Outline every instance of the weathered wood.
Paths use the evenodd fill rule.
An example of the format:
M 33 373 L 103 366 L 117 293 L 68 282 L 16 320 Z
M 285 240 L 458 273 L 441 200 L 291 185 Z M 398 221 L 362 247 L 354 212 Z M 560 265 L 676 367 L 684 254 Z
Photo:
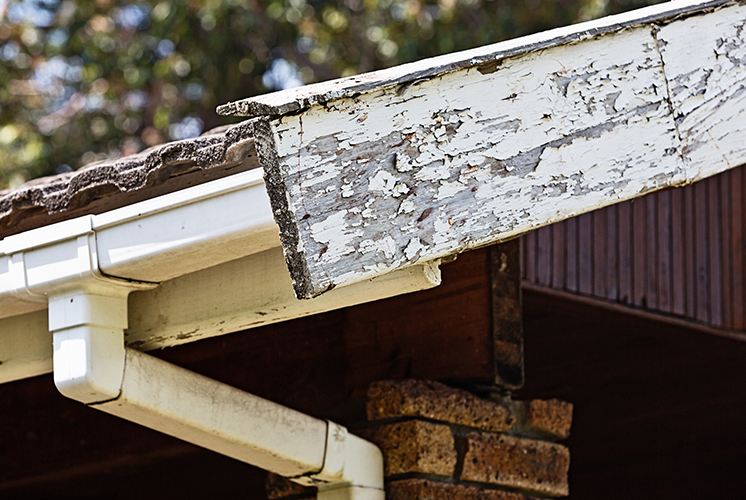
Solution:
M 489 267 L 491 287 L 491 311 L 495 366 L 495 384 L 515 389 L 522 387 L 524 381 L 523 322 L 520 255 L 521 249 L 520 239 L 516 239 L 489 248 Z
M 318 104 L 325 104 L 342 98 L 353 97 L 369 92 L 406 85 L 462 69 L 485 65 L 485 69 L 498 67 L 502 59 L 567 44 L 581 42 L 604 34 L 613 33 L 653 23 L 664 23 L 672 20 L 713 10 L 736 2 L 729 0 L 704 1 L 700 0 L 677 0 L 617 15 L 555 29 L 495 44 L 431 58 L 378 71 L 281 91 L 228 103 L 217 108 L 218 114 L 244 116 L 274 116 L 300 112 Z
M 746 74 L 741 55 L 746 8 L 735 2 L 675 3 L 577 27 L 406 66 L 396 69 L 252 99 L 222 108 L 222 112 L 283 114 L 257 127 L 258 150 L 298 297 L 308 297 L 405 266 L 513 237 L 537 227 L 668 186 L 689 182 L 746 161 L 746 150 L 739 140 L 746 121 L 746 93 L 741 82 Z
M 665 69 L 666 81 L 671 105 L 675 113 L 676 129 L 683 145 L 682 153 L 686 159 L 689 181 L 697 180 L 740 165 L 746 160 L 746 143 L 743 139 L 746 127 L 746 5 L 736 5 L 704 16 L 694 17 L 662 27 L 654 34 Z

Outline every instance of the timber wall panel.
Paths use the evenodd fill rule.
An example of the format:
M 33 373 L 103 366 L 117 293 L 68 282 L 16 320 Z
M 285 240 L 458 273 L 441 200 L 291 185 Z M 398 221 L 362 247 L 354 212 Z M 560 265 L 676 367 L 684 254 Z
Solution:
M 746 167 L 740 167 L 682 188 L 660 191 L 632 201 L 615 205 L 534 231 L 523 237 L 524 280 L 533 284 L 599 298 L 656 312 L 683 317 L 723 329 L 741 331 L 746 330 L 744 286 L 746 279 L 746 255 L 744 237 L 746 222 Z

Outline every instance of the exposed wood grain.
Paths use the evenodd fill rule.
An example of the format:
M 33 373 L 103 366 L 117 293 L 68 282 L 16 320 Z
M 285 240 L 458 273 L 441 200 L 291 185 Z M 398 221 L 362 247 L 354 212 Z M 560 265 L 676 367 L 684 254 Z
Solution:
M 401 267 L 499 241 L 564 218 L 712 174 L 746 161 L 746 152 L 740 141 L 746 92 L 742 84 L 746 66 L 740 63 L 746 7 L 732 2 L 694 2 L 681 17 L 683 2 L 657 7 L 654 23 L 648 10 L 629 15 L 623 21 L 600 21 L 604 28 L 590 36 L 587 27 L 575 27 L 576 34 L 569 38 L 543 34 L 544 46 L 535 39 L 511 42 L 510 48 L 493 47 L 418 63 L 384 72 L 252 99 L 223 109 L 232 113 L 276 115 L 257 128 L 259 151 L 297 295 L 306 298 Z M 646 299 L 656 305 L 660 298 L 657 275 L 646 286 Z M 602 286 L 605 278 L 598 276 L 593 285 Z M 546 282 L 545 267 L 538 270 Z
M 677 19 L 709 12 L 736 3 L 728 0 L 712 1 L 678 0 L 570 26 L 563 27 L 495 44 L 432 58 L 374 72 L 276 92 L 229 103 L 218 107 L 218 114 L 244 116 L 273 116 L 300 112 L 314 105 L 330 103 L 341 98 L 349 98 L 370 92 L 413 83 L 470 67 L 481 66 L 488 70 L 496 66 L 503 59 L 567 44 L 582 42 L 592 38 L 654 23 L 664 23 Z
M 737 166 L 743 163 L 746 155 L 746 143 L 743 139 L 746 128 L 746 35 L 744 29 L 746 22 L 746 5 L 737 5 L 703 16 L 689 18 L 664 26 L 655 35 L 665 68 L 665 72 L 672 107 L 676 112 L 677 131 L 683 143 L 683 153 L 686 159 L 690 180 L 697 180 Z
M 618 206 L 618 230 L 619 266 L 618 284 L 619 290 L 618 300 L 622 303 L 627 304 L 632 302 L 633 296 L 633 262 L 632 239 L 632 209 L 630 203 L 623 203 Z
M 739 330 L 746 330 L 746 239 L 743 235 L 746 231 L 746 177 L 742 169 L 737 169 L 732 172 L 731 192 L 733 212 L 730 217 L 732 232 L 732 239 L 729 246 L 733 259 L 733 328 Z
M 268 183 L 299 297 L 314 296 L 336 285 L 350 283 L 403 266 L 496 241 L 563 217 L 633 196 L 686 178 L 676 150 L 675 129 L 663 91 L 665 84 L 661 66 L 648 29 L 611 35 L 579 45 L 560 47 L 503 62 L 493 73 L 471 68 L 420 83 L 398 92 L 382 92 L 334 102 L 333 106 L 309 108 L 304 114 L 283 117 L 272 124 L 272 137 L 277 153 L 277 164 L 270 157 L 262 160 L 269 178 L 279 180 Z
M 687 288 L 685 271 L 684 226 L 685 217 L 684 210 L 684 190 L 680 189 L 674 189 L 671 193 L 671 241 L 670 245 L 672 258 L 671 266 L 672 306 L 671 311 L 675 314 L 681 316 L 686 315 L 686 300 L 685 293 Z
M 598 233 L 599 224 L 594 224 L 592 237 L 584 237 L 579 240 L 555 240 L 555 235 L 572 231 L 590 216 L 586 215 L 550 226 L 552 261 L 572 250 L 578 254 L 577 265 L 565 278 L 566 285 L 551 283 L 553 289 L 579 292 L 568 285 L 593 275 L 596 282 L 600 273 L 619 287 L 618 296 L 614 285 L 604 290 L 579 291 L 583 294 L 645 310 L 686 318 L 721 329 L 739 332 L 746 331 L 743 320 L 745 305 L 743 291 L 746 253 L 743 240 L 746 184 L 745 167 L 739 167 L 685 187 L 657 192 L 631 202 L 626 202 L 594 212 L 593 221 L 605 220 L 604 236 Z M 541 284 L 535 279 L 530 279 L 532 262 L 527 262 L 523 277 L 528 283 Z M 618 258 L 614 257 L 613 248 L 618 248 Z M 559 241 L 564 241 L 566 248 L 560 249 Z

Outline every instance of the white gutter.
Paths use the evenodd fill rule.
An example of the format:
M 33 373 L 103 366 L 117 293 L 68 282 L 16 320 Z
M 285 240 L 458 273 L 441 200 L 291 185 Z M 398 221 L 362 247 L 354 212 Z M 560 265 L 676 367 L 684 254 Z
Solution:
M 84 273 L 120 277 L 129 281 L 160 282 L 278 246 L 277 231 L 260 171 L 256 169 L 97 215 L 89 215 L 28 231 L 0 240 L 0 319 L 46 308 L 46 290 Z M 87 247 L 94 261 L 84 263 L 85 256 L 78 253 Z
M 91 406 L 288 477 L 297 482 L 320 486 L 319 498 L 383 499 L 382 459 L 377 447 L 349 434 L 343 427 L 307 416 L 172 365 L 125 346 L 125 331 L 128 325 L 128 297 L 130 292 L 154 289 L 163 281 L 176 284 L 157 296 L 173 303 L 185 294 L 177 284 L 195 275 L 202 283 L 211 280 L 211 271 L 245 260 L 261 263 L 267 258 L 256 260 L 253 255 L 277 255 L 274 250 L 280 243 L 260 170 L 253 170 L 104 213 L 86 216 L 22 233 L 0 241 L 0 325 L 16 325 L 20 331 L 0 331 L 0 345 L 4 354 L 24 344 L 22 327 L 30 325 L 41 328 L 40 322 L 24 320 L 48 308 L 48 331 L 53 333 L 53 363 L 55 384 L 63 394 Z M 438 283 L 437 267 L 423 268 L 425 279 L 411 275 L 368 284 L 371 291 L 340 292 L 336 301 L 299 309 L 284 302 L 275 320 L 304 315 L 313 310 L 329 309 L 433 286 Z M 271 286 L 272 294 L 266 299 L 287 300 Z M 219 280 L 225 277 L 224 269 L 214 276 Z M 29 355 L 31 364 L 44 363 Z M 261 291 L 262 283 L 252 283 L 253 288 Z M 36 336 L 28 344 L 37 347 Z

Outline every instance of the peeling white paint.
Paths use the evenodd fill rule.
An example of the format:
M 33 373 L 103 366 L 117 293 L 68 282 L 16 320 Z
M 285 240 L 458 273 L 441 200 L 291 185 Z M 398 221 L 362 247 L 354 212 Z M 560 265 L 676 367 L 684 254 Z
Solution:
M 661 54 L 665 63 L 672 104 L 677 111 L 678 130 L 683 141 L 691 180 L 700 179 L 740 165 L 746 156 L 746 6 L 735 6 L 701 17 L 693 18 L 663 27 L 657 34 Z
M 422 251 L 425 247 L 419 238 L 417 237 L 411 239 L 404 250 L 405 255 L 407 259 L 412 260 L 416 257 L 418 253 Z
M 746 7 L 717 1 L 720 11 L 709 7 L 682 19 L 627 26 L 595 38 L 578 35 L 571 44 L 554 46 L 488 62 L 476 60 L 472 65 L 399 86 L 386 84 L 351 97 L 342 92 L 332 106 L 310 105 L 303 112 L 272 120 L 278 164 L 267 168 L 277 168 L 289 197 L 286 209 L 296 225 L 282 231 L 297 231 L 298 240 L 289 251 L 297 255 L 302 267 L 292 268 L 299 296 L 311 296 L 338 285 L 360 281 L 383 272 L 509 238 L 540 226 L 665 187 L 704 177 L 746 161 Z
M 327 254 L 332 254 L 336 260 L 341 257 L 355 252 L 354 246 L 350 245 L 350 240 L 355 237 L 363 234 L 362 230 L 349 227 L 345 224 L 345 217 L 348 212 L 346 210 L 341 212 L 337 212 L 330 215 L 323 220 L 310 226 L 310 232 L 314 241 L 321 246 L 318 251 L 316 258 L 320 259 Z

